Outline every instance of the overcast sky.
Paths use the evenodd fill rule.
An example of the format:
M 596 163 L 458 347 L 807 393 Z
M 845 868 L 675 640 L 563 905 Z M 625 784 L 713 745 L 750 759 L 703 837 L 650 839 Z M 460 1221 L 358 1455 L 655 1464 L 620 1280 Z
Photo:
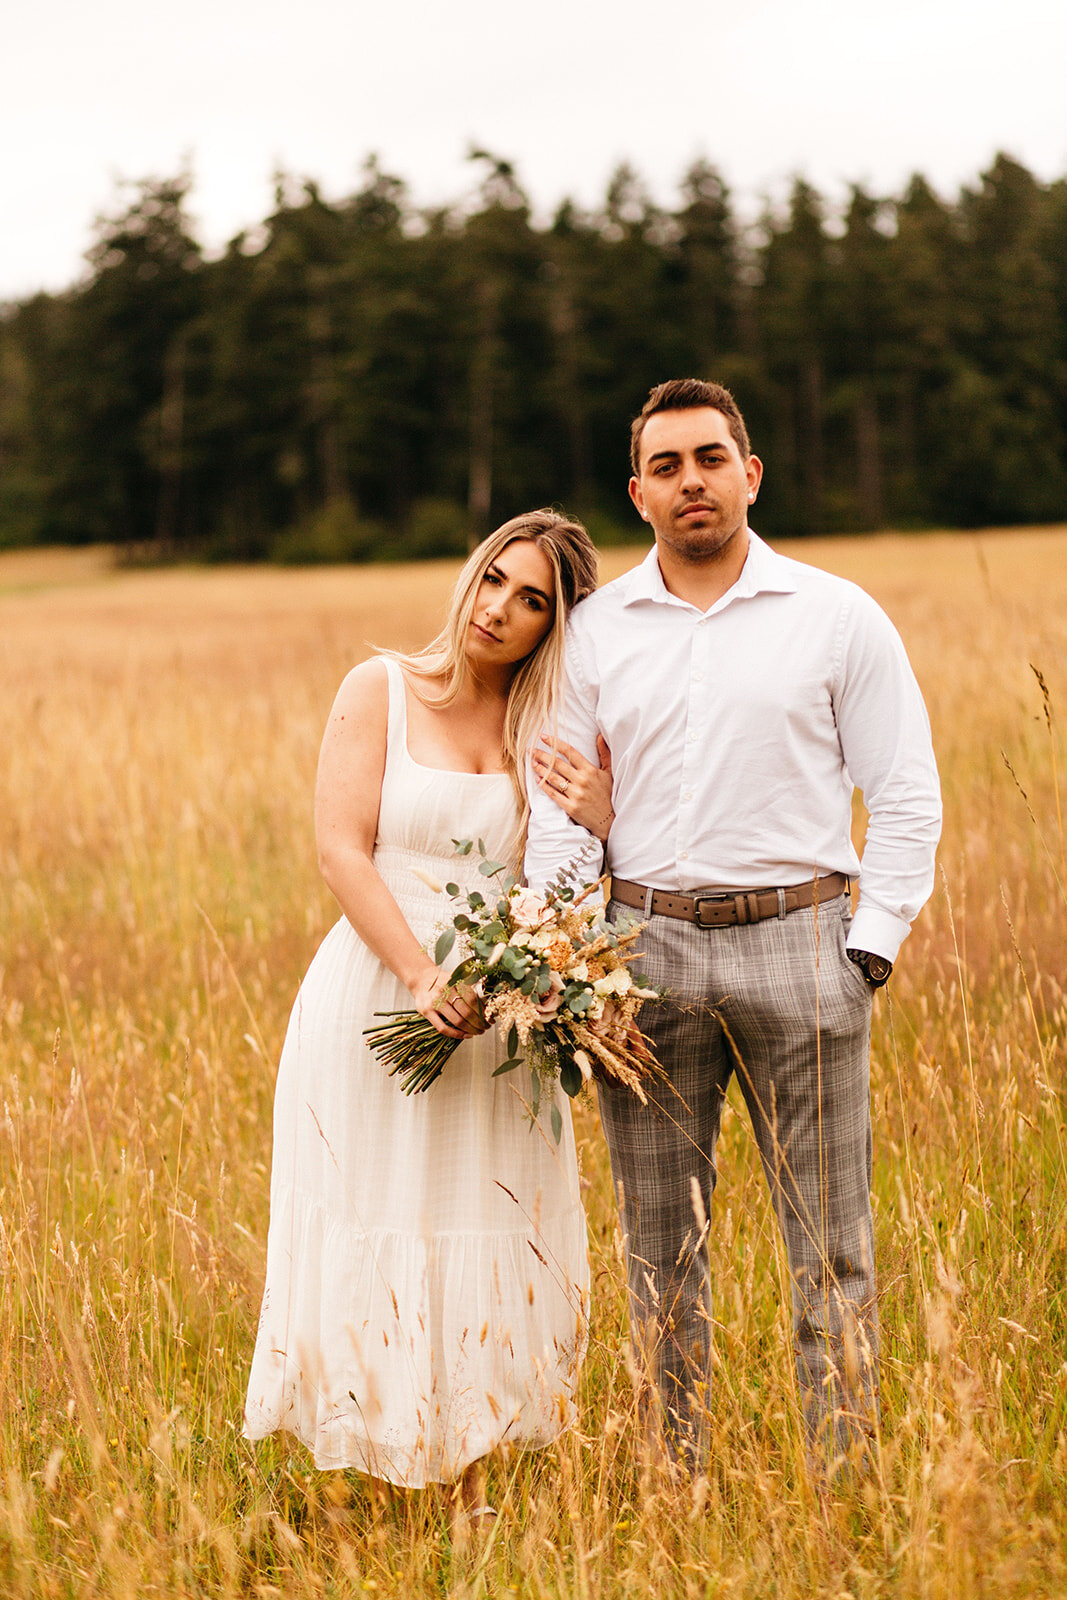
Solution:
M 65 286 L 78 275 L 95 216 L 114 207 L 117 179 L 173 175 L 186 159 L 195 175 L 192 203 L 202 241 L 212 249 L 267 215 L 276 167 L 317 179 L 330 197 L 352 193 L 369 151 L 406 181 L 420 204 L 458 199 L 473 185 L 465 154 L 472 141 L 512 160 L 540 212 L 547 214 L 565 194 L 594 206 L 617 162 L 631 160 L 659 199 L 670 202 L 684 168 L 699 154 L 718 164 L 747 213 L 799 171 L 834 198 L 851 179 L 892 194 L 918 169 L 950 196 L 1004 148 L 1046 180 L 1067 175 L 1067 9 L 1065 0 L 576 0 L 257 0 L 188 0 L 168 7 L 142 0 L 12 0 L 0 36 L 4 66 L 0 92 L 0 297 Z

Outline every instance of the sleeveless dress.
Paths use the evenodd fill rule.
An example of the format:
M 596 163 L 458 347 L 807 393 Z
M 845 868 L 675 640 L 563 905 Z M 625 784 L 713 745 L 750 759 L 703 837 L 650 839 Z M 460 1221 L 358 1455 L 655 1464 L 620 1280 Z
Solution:
M 408 1488 L 455 1478 L 468 1464 L 503 1444 L 546 1445 L 572 1420 L 578 1368 L 584 1349 L 588 1287 L 585 1225 L 567 1097 L 546 1085 L 537 1122 L 529 1118 L 531 1075 L 523 1068 L 492 1078 L 507 1052 L 496 1028 L 461 1044 L 429 1091 L 407 1096 L 367 1046 L 362 1034 L 380 1012 L 411 1008 L 411 995 L 341 918 L 321 944 L 299 991 L 288 1028 L 277 1079 L 266 1282 L 245 1412 L 245 1435 L 253 1440 L 285 1428 L 308 1445 L 319 1468 L 354 1467 Z M 429 948 L 455 908 L 421 881 L 415 867 L 439 881 L 484 888 L 476 854 L 456 856 L 452 839 L 482 838 L 492 859 L 507 859 L 518 821 L 508 776 L 455 772 L 421 767 L 407 752 L 406 690 L 398 664 L 386 659 L 389 684 L 388 746 L 373 862 L 419 941 Z M 556 1100 L 564 1116 L 559 1145 L 551 1133 L 549 1107 Z

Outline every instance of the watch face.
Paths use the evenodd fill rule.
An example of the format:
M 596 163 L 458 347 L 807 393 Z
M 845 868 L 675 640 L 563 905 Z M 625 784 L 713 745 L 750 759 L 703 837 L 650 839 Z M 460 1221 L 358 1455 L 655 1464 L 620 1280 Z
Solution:
M 876 984 L 884 984 L 892 972 L 892 963 L 885 958 L 873 954 L 868 957 L 867 964 L 867 973 L 869 980 Z

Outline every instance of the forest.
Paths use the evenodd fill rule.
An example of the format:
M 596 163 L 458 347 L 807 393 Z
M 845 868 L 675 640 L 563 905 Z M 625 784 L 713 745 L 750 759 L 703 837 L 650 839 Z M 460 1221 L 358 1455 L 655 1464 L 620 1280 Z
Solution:
M 370 157 L 351 196 L 329 201 L 312 181 L 278 176 L 271 215 L 212 257 L 196 239 L 188 173 L 129 186 L 97 225 L 80 281 L 0 307 L 0 547 L 110 542 L 142 558 L 358 560 L 454 554 L 503 518 L 534 505 L 557 504 L 584 517 L 600 543 L 635 534 L 626 496 L 628 423 L 652 384 L 670 376 L 711 376 L 734 389 L 767 472 L 755 524 L 767 536 L 1048 522 L 1067 515 L 1067 178 L 1045 184 L 1007 154 L 949 200 L 917 174 L 895 198 L 854 185 L 837 208 L 799 176 L 781 202 L 744 223 L 721 173 L 701 160 L 683 176 L 674 210 L 656 204 L 633 167 L 617 169 L 596 212 L 564 200 L 550 219 L 538 219 L 512 165 L 484 151 L 471 152 L 472 192 L 456 205 L 416 209 L 404 182 Z

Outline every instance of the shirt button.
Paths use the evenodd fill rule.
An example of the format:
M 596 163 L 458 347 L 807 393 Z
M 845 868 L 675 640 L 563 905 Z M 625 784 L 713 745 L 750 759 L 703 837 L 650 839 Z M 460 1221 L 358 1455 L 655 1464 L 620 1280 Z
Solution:
M 679 860 L 688 860 L 688 851 L 683 850 L 679 852 Z
M 688 802 L 692 800 L 692 791 L 687 790 L 682 793 L 682 797 L 683 802 Z
M 696 731 L 692 730 L 687 733 L 687 742 L 692 743 L 696 741 L 697 736 Z
M 693 671 L 692 677 L 694 682 L 702 682 L 704 677 L 703 670 L 697 669 Z

